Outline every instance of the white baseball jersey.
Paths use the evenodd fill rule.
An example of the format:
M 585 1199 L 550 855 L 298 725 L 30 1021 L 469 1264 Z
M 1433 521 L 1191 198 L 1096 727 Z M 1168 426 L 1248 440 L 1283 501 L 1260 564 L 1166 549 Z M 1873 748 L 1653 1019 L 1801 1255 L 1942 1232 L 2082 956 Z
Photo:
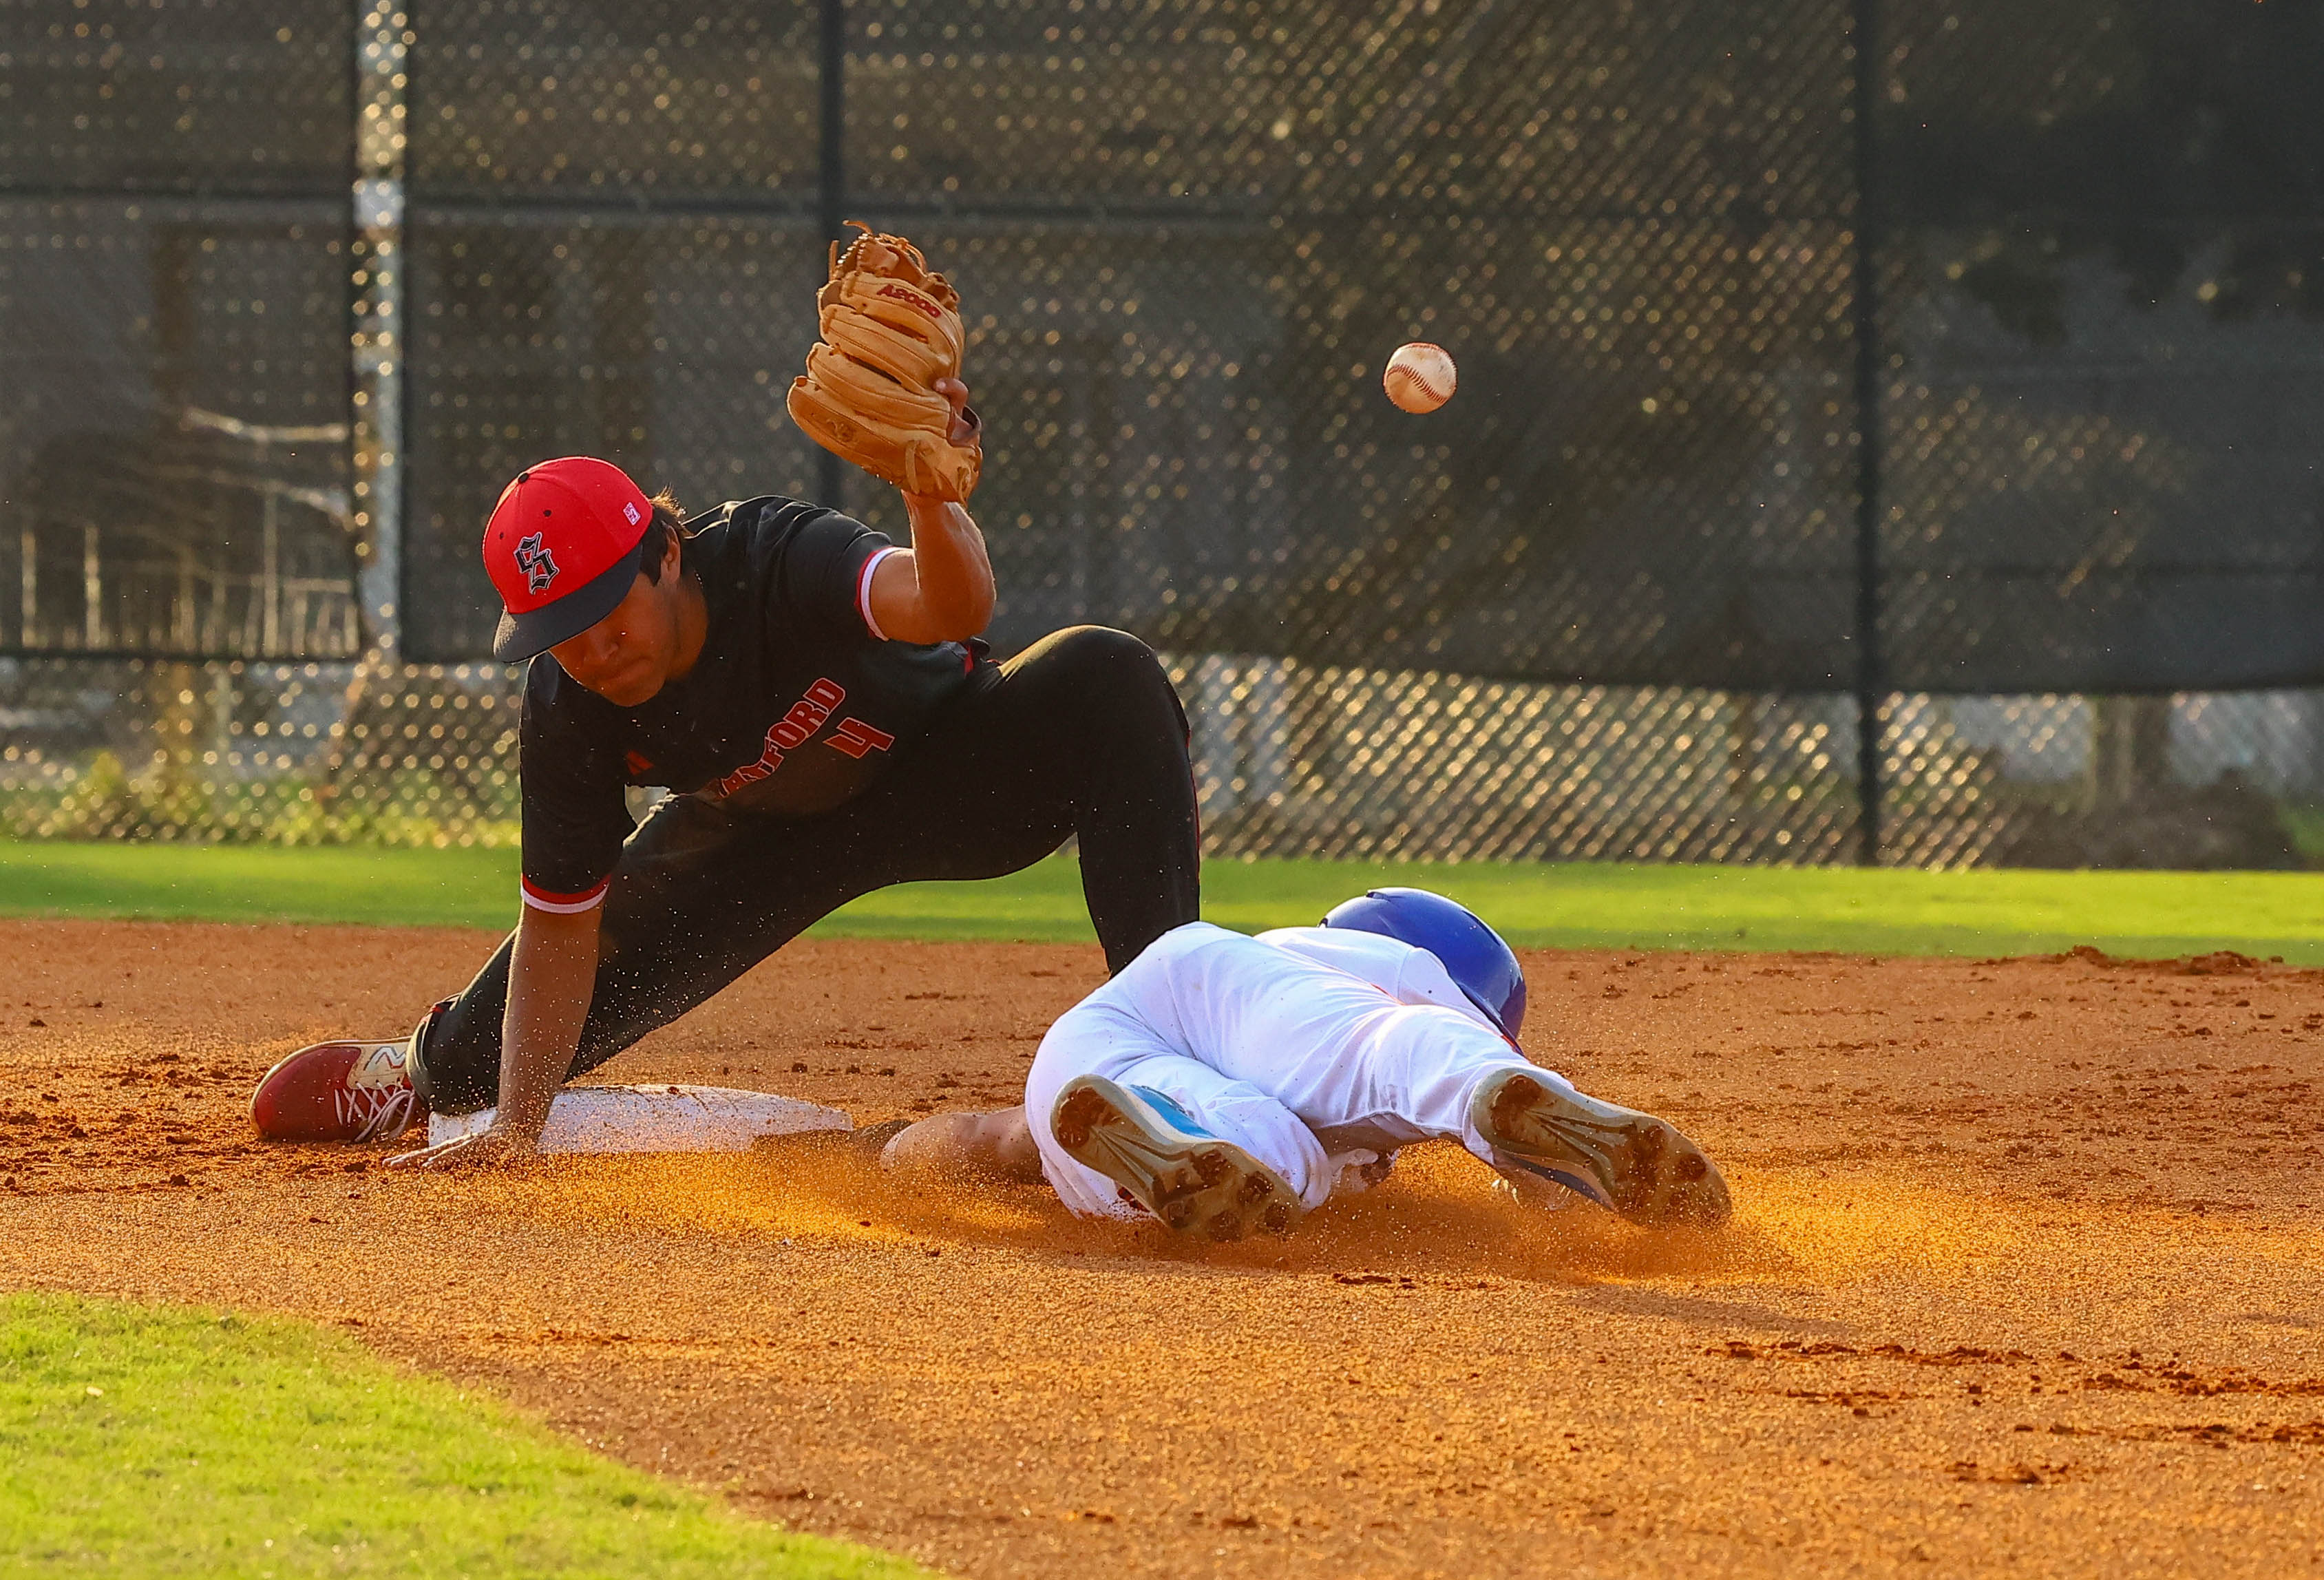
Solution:
M 1341 1144 L 1394 1146 L 1426 1139 L 1457 1139 L 1482 1158 L 1490 1153 L 1468 1120 L 1469 1101 L 1480 1082 L 1498 1070 L 1516 1066 L 1563 1085 L 1528 1062 L 1454 984 L 1434 955 L 1380 935 L 1321 927 L 1281 929 L 1250 938 L 1199 921 L 1167 932 L 1124 970 L 1060 1018 L 1046 1035 L 1027 1081 L 1027 1116 L 1048 1179 L 1069 1207 L 1084 1215 L 1130 1215 L 1113 1183 L 1067 1156 L 1056 1141 L 1049 1120 L 1060 1089 L 1083 1074 L 1160 1091 L 1205 1126 L 1275 1169 L 1312 1209 L 1329 1197 L 1335 1175 L 1319 1131 Z

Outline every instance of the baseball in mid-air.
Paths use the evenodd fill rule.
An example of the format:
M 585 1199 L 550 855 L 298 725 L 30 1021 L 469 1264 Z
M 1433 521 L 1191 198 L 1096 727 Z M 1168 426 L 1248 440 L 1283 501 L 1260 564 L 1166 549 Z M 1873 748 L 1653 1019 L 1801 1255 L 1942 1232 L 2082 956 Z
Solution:
M 1399 408 L 1411 413 L 1426 413 L 1441 408 L 1452 395 L 1458 381 L 1454 363 L 1447 352 L 1433 343 L 1416 342 L 1402 345 L 1390 357 L 1383 374 L 1383 386 L 1389 400 Z

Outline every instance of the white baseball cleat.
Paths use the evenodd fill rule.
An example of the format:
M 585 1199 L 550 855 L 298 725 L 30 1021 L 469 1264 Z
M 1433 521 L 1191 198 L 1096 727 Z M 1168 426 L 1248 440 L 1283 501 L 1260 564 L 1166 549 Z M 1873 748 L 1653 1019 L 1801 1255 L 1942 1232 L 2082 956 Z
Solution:
M 1099 1076 L 1084 1075 L 1065 1085 L 1052 1111 L 1052 1133 L 1068 1155 L 1115 1182 L 1124 1194 L 1179 1234 L 1221 1242 L 1239 1240 L 1255 1228 L 1281 1234 L 1295 1225 L 1304 1211 L 1302 1201 L 1281 1177 L 1243 1149 L 1208 1132 L 1172 1099 L 1153 1089 L 1122 1086 Z
M 1495 1166 L 1514 1179 L 1525 1176 L 1554 1181 L 1644 1227 L 1685 1226 L 1717 1227 L 1731 1215 L 1731 1198 L 1721 1174 L 1697 1145 L 1666 1121 L 1570 1090 L 1563 1092 L 1523 1071 L 1507 1070 L 1486 1079 L 1471 1100 L 1471 1123 L 1492 1149 Z

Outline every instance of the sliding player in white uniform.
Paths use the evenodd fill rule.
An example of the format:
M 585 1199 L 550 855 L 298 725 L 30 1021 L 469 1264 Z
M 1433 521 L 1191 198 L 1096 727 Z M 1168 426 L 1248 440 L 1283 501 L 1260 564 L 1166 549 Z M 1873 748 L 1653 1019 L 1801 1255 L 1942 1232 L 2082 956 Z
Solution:
M 1171 929 L 1050 1028 L 1028 1074 L 1025 1106 L 996 1113 L 939 1114 L 899 1131 L 881 1153 L 889 1171 L 1046 1181 L 1082 1216 L 1153 1216 L 1193 1237 L 1233 1241 L 1254 1227 L 1281 1233 L 1328 1198 L 1344 1174 L 1369 1185 L 1384 1176 L 1398 1147 L 1426 1140 L 1455 1140 L 1498 1170 L 1521 1198 L 1557 1206 L 1574 1192 L 1644 1226 L 1718 1225 L 1731 1211 L 1722 1177 L 1695 1144 L 1664 1120 L 1587 1096 L 1517 1050 L 1526 998 L 1523 976 L 1508 946 L 1464 907 L 1424 891 L 1384 888 L 1335 908 L 1321 925 L 1246 937 L 1198 921 Z

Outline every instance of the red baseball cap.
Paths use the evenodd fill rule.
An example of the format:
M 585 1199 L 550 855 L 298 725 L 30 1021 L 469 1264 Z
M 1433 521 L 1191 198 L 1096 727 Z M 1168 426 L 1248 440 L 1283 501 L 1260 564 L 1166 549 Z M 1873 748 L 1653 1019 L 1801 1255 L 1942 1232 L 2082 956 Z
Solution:
M 543 461 L 521 473 L 503 491 L 486 524 L 482 545 L 483 560 L 504 605 L 493 643 L 493 657 L 505 662 L 529 659 L 586 630 L 609 614 L 630 591 L 639 568 L 641 540 L 652 515 L 652 504 L 623 470 L 599 458 L 575 457 Z

